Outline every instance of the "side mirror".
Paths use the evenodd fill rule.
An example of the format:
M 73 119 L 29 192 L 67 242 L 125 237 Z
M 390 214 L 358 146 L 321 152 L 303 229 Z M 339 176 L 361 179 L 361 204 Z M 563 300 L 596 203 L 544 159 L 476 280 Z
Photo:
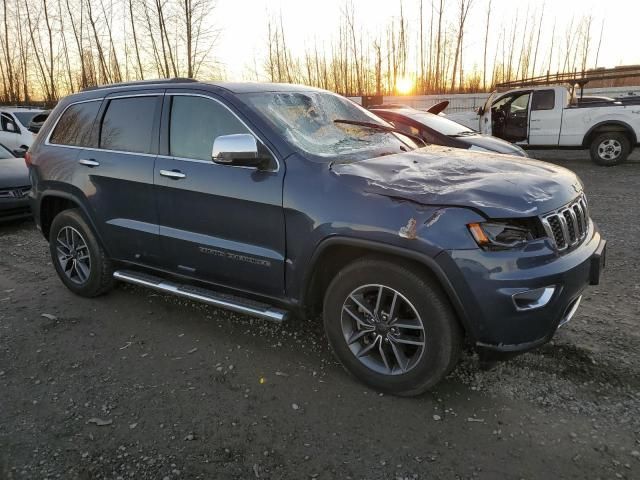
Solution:
M 479 116 L 482 116 L 484 113 L 484 108 L 482 106 L 478 106 L 480 107 L 477 107 L 476 112 Z
M 227 165 L 240 166 L 244 166 L 260 168 L 264 165 L 266 160 L 265 156 L 260 154 L 258 150 L 258 146 L 256 138 L 250 134 L 233 134 L 229 135 L 225 135 L 215 138 L 212 151 L 212 159 L 215 163 Z

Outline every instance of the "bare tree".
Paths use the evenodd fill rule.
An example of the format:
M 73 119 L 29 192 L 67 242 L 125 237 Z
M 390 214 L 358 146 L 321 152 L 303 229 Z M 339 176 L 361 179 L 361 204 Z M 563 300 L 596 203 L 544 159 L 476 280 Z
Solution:
M 451 87 L 451 91 L 454 90 L 456 82 L 456 74 L 458 66 L 458 62 L 459 58 L 462 54 L 463 37 L 465 24 L 469 10 L 474 0 L 460 0 L 459 8 L 459 12 L 457 36 L 453 67 Z M 462 86 L 462 73 L 460 76 L 460 86 Z M 462 62 L 460 62 L 460 69 L 462 72 Z
M 487 61 L 487 56 L 489 35 L 490 23 L 491 12 L 492 0 L 489 0 L 486 12 L 485 38 L 484 42 L 483 63 L 483 73 L 482 86 L 485 90 L 487 87 L 486 81 Z

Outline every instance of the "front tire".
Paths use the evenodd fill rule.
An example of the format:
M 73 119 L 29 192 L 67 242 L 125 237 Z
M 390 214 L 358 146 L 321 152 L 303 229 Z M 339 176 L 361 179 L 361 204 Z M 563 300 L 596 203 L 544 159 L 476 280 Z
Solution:
M 622 133 L 613 131 L 615 132 L 607 132 L 597 135 L 593 140 L 590 147 L 590 154 L 593 162 L 601 166 L 614 166 L 624 163 L 627 159 L 631 151 L 630 141 L 627 136 Z
M 324 302 L 323 316 L 326 334 L 333 351 L 347 370 L 362 382 L 379 391 L 404 396 L 418 395 L 439 382 L 457 364 L 462 344 L 462 331 L 448 300 L 437 283 L 409 265 L 375 258 L 369 258 L 351 263 L 336 275 L 327 290 Z
M 78 209 L 69 209 L 61 212 L 55 217 L 51 225 L 49 236 L 50 252 L 53 264 L 61 280 L 69 290 L 83 297 L 94 297 L 105 293 L 113 287 L 113 265 L 87 223 Z

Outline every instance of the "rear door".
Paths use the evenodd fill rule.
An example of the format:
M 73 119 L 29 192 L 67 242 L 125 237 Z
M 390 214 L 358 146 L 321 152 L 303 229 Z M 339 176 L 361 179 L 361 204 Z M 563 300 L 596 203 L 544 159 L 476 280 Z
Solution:
M 556 97 L 556 92 L 554 89 L 534 90 L 532 94 L 530 116 L 529 145 L 558 145 L 561 127 L 563 109 L 562 100 Z
M 106 97 L 94 125 L 91 147 L 82 150 L 78 158 L 76 182 L 86 194 L 109 253 L 116 259 L 156 266 L 159 260 L 158 220 L 154 194 L 153 172 L 158 148 L 158 134 L 163 94 L 162 89 L 127 93 L 119 92 Z
M 167 93 L 163 110 L 162 152 L 166 154 L 158 158 L 155 169 L 156 191 L 160 225 L 160 237 L 167 270 L 202 280 L 248 291 L 257 291 L 275 296 L 282 296 L 284 287 L 284 267 L 285 239 L 282 194 L 284 168 L 274 157 L 272 168 L 268 170 L 217 164 L 212 161 L 212 150 L 214 139 L 223 134 L 252 133 L 261 144 L 261 138 L 221 99 L 208 95 L 185 92 Z

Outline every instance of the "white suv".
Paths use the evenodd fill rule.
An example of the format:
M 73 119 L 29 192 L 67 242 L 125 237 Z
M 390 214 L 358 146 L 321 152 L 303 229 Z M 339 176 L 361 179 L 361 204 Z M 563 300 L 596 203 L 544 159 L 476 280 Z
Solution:
M 18 107 L 2 107 L 0 110 L 0 144 L 4 145 L 11 150 L 26 149 L 31 146 L 35 137 L 34 133 L 28 130 L 29 124 L 34 116 L 39 114 L 44 111 L 38 108 Z

